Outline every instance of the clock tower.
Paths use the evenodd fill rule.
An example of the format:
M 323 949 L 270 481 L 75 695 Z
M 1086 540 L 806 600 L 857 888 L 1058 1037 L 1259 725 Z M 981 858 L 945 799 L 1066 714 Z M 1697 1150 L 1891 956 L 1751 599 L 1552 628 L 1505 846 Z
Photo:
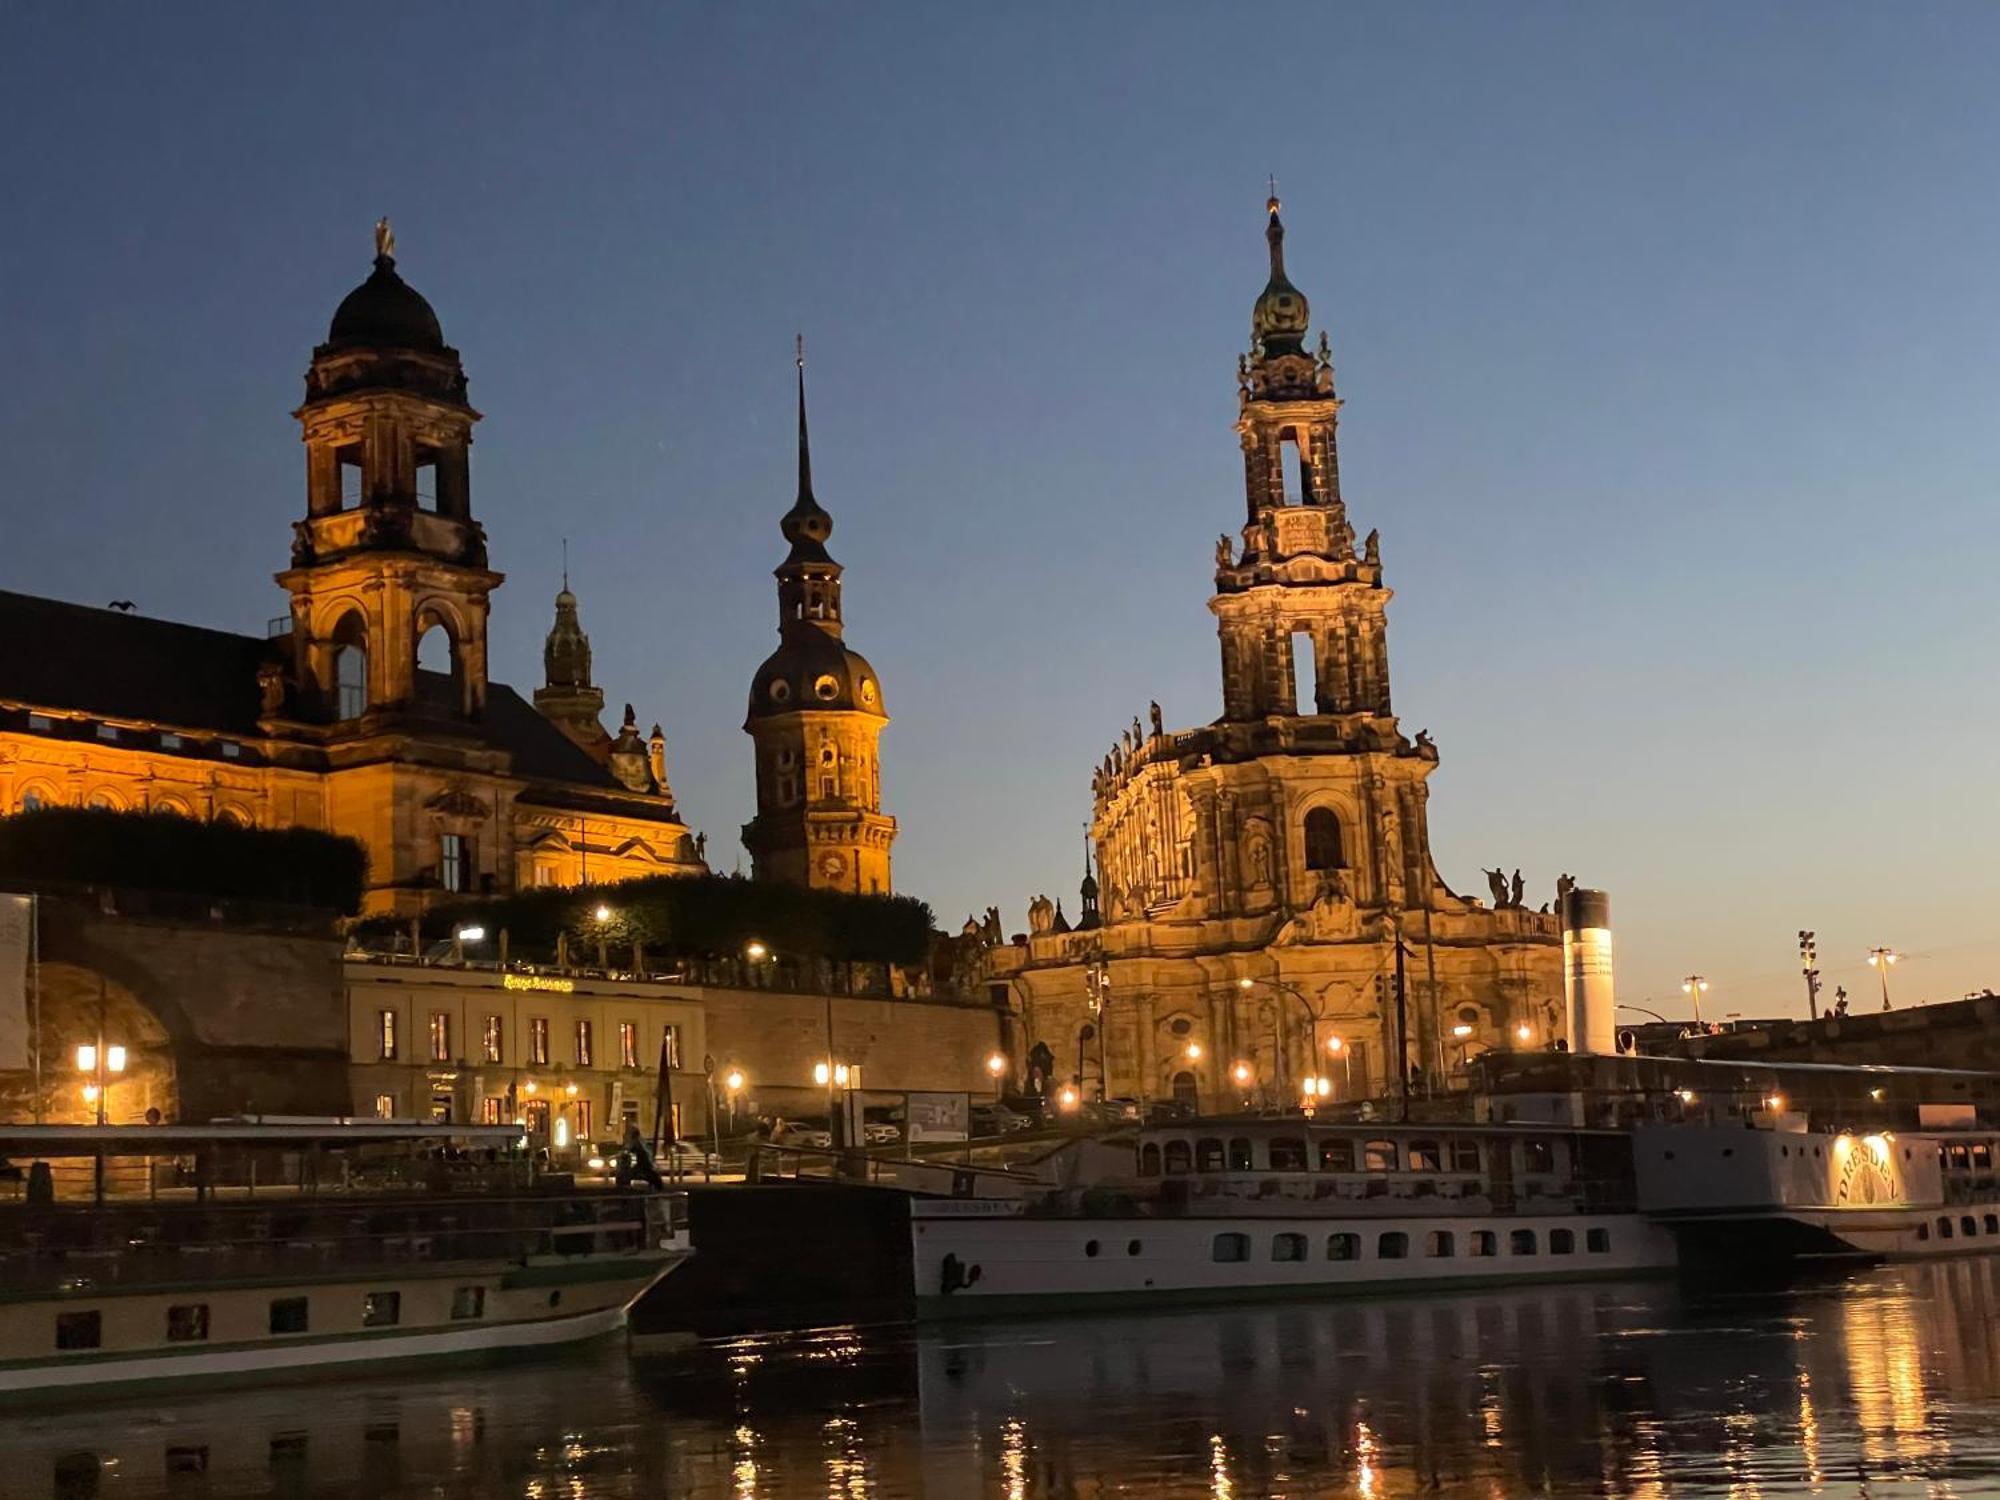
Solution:
M 843 640 L 840 566 L 825 549 L 833 521 L 813 494 L 801 355 L 798 361 L 798 494 L 780 527 L 791 549 L 777 571 L 780 645 L 752 677 L 745 728 L 755 742 L 758 815 L 741 830 L 757 879 L 867 894 L 892 892 L 890 854 L 897 823 L 881 811 L 878 740 L 888 721 L 875 669 Z

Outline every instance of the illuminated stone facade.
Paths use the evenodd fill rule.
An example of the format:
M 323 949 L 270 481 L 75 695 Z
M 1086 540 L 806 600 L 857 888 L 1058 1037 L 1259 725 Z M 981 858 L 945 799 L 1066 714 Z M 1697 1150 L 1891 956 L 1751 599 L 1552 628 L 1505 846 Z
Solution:
M 353 836 L 369 849 L 369 911 L 413 913 L 441 895 L 704 869 L 667 786 L 662 733 L 642 738 L 631 710 L 615 739 L 595 719 L 603 697 L 589 680 L 589 653 L 565 579 L 536 708 L 488 675 L 487 628 L 491 594 L 501 583 L 472 510 L 469 453 L 474 422 L 462 366 L 428 303 L 399 277 L 384 224 L 373 273 L 340 304 L 326 341 L 315 349 L 299 417 L 306 451 L 306 516 L 294 524 L 290 566 L 277 575 L 290 611 L 259 639 L 10 593 L 0 597 L 0 813 L 50 803 L 155 810 L 277 827 L 303 825 Z
M 833 521 L 813 495 L 801 359 L 799 367 L 798 498 L 780 524 L 791 551 L 776 572 L 780 609 L 780 645 L 752 677 L 745 728 L 755 741 L 757 814 L 741 833 L 757 879 L 872 894 L 892 892 L 891 853 L 897 822 L 882 812 L 878 738 L 889 721 L 875 669 L 844 642 L 840 566 L 825 549 Z
M 1383 570 L 1377 533 L 1357 544 L 1340 489 L 1336 433 L 1339 404 L 1325 335 L 1307 352 L 1308 302 L 1286 276 L 1277 200 L 1269 204 L 1270 281 L 1253 309 L 1253 352 L 1239 363 L 1239 436 L 1245 461 L 1247 515 L 1238 537 L 1218 540 L 1213 597 L 1222 657 L 1223 715 L 1206 727 L 1169 733 L 1155 704 L 1149 726 L 1137 719 L 1094 772 L 1091 832 L 1099 878 L 1085 877 L 1082 918 L 1074 928 L 1046 901 L 1035 905 L 1026 939 L 988 952 L 989 973 L 1015 981 L 1029 1037 L 1048 1047 L 1058 1080 L 1080 1073 L 1093 1093 L 1102 1062 L 1109 1094 L 1196 1099 L 1208 1107 L 1297 1099 L 1307 1078 L 1325 1078 L 1332 1098 L 1380 1094 L 1395 1076 L 1397 935 L 1403 939 L 1408 1067 L 1437 1080 L 1488 1047 L 1549 1044 L 1560 1034 L 1562 984 L 1559 921 L 1506 886 L 1492 908 L 1450 890 L 1430 857 L 1427 782 L 1439 755 L 1426 734 L 1406 738 L 1391 707 Z M 1104 1035 L 1078 1046 L 1081 1028 L 1101 1023 Z

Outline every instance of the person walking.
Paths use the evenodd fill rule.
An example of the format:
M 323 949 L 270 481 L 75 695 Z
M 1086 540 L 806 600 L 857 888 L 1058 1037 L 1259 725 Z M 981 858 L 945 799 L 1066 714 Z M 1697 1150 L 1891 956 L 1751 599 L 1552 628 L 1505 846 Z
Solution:
M 629 1187 L 635 1180 L 644 1181 L 655 1189 L 664 1189 L 665 1183 L 636 1124 L 627 1123 L 621 1160 L 616 1177 L 619 1187 Z

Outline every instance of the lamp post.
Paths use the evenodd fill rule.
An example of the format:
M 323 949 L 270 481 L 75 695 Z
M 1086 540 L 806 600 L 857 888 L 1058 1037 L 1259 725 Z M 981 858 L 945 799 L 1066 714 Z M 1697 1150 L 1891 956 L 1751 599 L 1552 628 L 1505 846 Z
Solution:
M 105 996 L 101 989 L 96 1043 L 81 1044 L 76 1048 L 75 1060 L 78 1071 L 92 1078 L 83 1088 L 84 1101 L 94 1107 L 95 1122 L 100 1128 L 107 1123 L 110 1078 L 125 1071 L 127 1059 L 125 1046 L 106 1043 L 104 1033 Z M 93 1173 L 95 1199 L 101 1203 L 104 1195 L 105 1175 L 105 1157 L 101 1141 L 94 1154 Z
M 1231 1070 L 1231 1076 L 1241 1096 L 1241 1102 L 1247 1106 L 1250 1086 L 1254 1079 L 1254 1072 L 1247 1062 L 1240 1060 L 1235 1062 Z
M 1451 1035 L 1458 1049 L 1458 1070 L 1463 1073 L 1467 1066 L 1467 1053 L 1474 1030 L 1472 1025 L 1462 1022 L 1454 1025 L 1451 1029 Z
M 996 1051 L 988 1056 L 985 1066 L 994 1083 L 996 1104 L 1003 1098 L 1004 1081 L 1008 1063 L 1006 1056 Z
M 1099 958 L 1085 968 L 1085 984 L 1098 1046 L 1099 1076 L 1099 1099 L 1108 1097 L 1108 1080 L 1104 1015 L 1110 999 L 1110 973 L 1108 964 Z M 1082 1081 L 1082 1066 L 1080 1057 L 1078 1071 L 1079 1087 Z
M 1683 981 L 1681 988 L 1690 998 L 1693 1008 L 1693 1019 L 1695 1024 L 1699 1029 L 1703 1026 L 1701 1014 L 1701 997 L 1710 987 L 1709 983 L 1701 974 L 1688 975 Z
M 1353 1098 L 1352 1087 L 1352 1051 L 1347 1046 L 1343 1038 L 1337 1035 L 1329 1035 L 1326 1044 L 1327 1051 L 1331 1054 L 1340 1057 L 1344 1065 L 1343 1103 L 1351 1103 Z
M 1883 1011 L 1891 1009 L 1888 980 L 1888 969 L 1903 956 L 1890 947 L 1876 947 L 1870 951 L 1868 962 L 1876 969 L 1881 982 L 1882 1006 Z
M 1253 990 L 1260 982 L 1298 1002 L 1306 1016 L 1311 1037 L 1311 1053 L 1316 1056 L 1318 1049 L 1318 1029 L 1322 1018 L 1310 999 L 1298 988 L 1281 979 L 1270 976 L 1260 981 L 1246 975 L 1237 980 L 1239 989 L 1247 993 Z M 1282 1091 L 1285 1083 L 1285 1064 L 1284 1049 L 1275 1039 L 1276 1026 L 1274 1021 L 1275 1086 Z
M 1800 958 L 1808 996 L 1809 1019 L 1816 1021 L 1818 1017 L 1817 998 L 1820 988 L 1820 972 L 1817 967 L 1816 942 L 1816 932 L 1802 929 L 1798 933 Z
M 745 1077 L 740 1069 L 732 1068 L 725 1075 L 723 1082 L 727 1101 L 732 1136 L 735 1131 L 737 1100 L 745 1085 Z

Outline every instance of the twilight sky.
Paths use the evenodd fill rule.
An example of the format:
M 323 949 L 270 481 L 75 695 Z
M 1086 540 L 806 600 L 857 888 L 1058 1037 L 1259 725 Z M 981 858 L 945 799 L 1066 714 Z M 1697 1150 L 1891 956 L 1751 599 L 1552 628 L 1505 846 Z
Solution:
M 1794 931 L 1816 926 L 1827 983 L 1878 1005 L 1866 948 L 1898 946 L 1897 999 L 1950 998 L 2000 977 L 1994 588 L 2000 268 L 2000 9 L 1975 5 L 878 6 L 73 6 L 17 0 L 0 12 L 0 586 L 258 633 L 273 614 L 304 475 L 291 409 L 335 303 L 368 272 L 371 222 L 393 217 L 403 272 L 436 306 L 481 410 L 472 496 L 508 583 L 495 600 L 494 675 L 533 687 L 565 535 L 601 685 L 666 725 L 675 792 L 726 871 L 754 796 L 742 705 L 750 673 L 774 643 L 777 523 L 793 492 L 790 340 L 807 333 L 818 495 L 834 515 L 851 638 L 883 674 L 885 803 L 901 822 L 895 873 L 948 927 L 993 901 L 1017 930 L 1036 890 L 1074 899 L 1092 762 L 1151 697 L 1182 727 L 1221 710 L 1209 592 L 1214 536 L 1242 520 L 1232 372 L 1264 274 L 1261 198 L 1273 172 L 1286 204 L 1289 269 L 1331 334 L 1344 398 L 1342 478 L 1354 524 L 1383 531 L 1397 710 L 1441 745 L 1432 803 L 1436 856 L 1453 887 L 1483 894 L 1480 865 L 1522 866 L 1538 903 L 1563 869 L 1614 893 L 1622 998 L 1681 1015 L 1680 975 L 1706 973 L 1714 1012 L 1803 1013 Z

